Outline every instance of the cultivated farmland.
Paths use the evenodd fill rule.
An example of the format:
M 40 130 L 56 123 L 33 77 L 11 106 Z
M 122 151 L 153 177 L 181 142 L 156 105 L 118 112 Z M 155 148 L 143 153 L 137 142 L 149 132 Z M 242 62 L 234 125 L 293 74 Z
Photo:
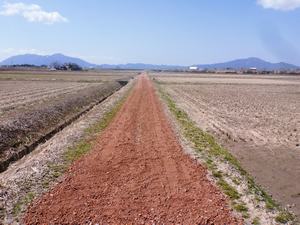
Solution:
M 0 70 L 0 118 L 17 111 L 30 109 L 42 103 L 52 101 L 56 101 L 66 95 L 71 95 L 90 88 L 100 87 L 101 85 L 106 84 L 122 77 L 132 75 L 132 71 L 127 71 L 101 70 L 81 71 L 59 71 L 51 72 L 48 70 L 42 69 L 30 70 L 21 69 L 23 70 L 7 70 L 9 71 Z
M 14 109 L 27 109 L 31 108 L 35 105 L 45 102 L 45 101 L 56 100 L 67 94 L 73 94 L 85 89 L 93 87 L 101 86 L 102 83 L 75 82 L 70 82 L 40 81 L 1 81 L 0 86 L 0 103 L 1 101 L 0 110 L 0 115 L 6 114 Z
M 111 96 L 44 144 L 39 145 L 33 152 L 10 166 L 0 177 L 1 185 L 0 196 L 3 196 L 0 205 L 5 212 L 0 212 L 0 220 L 25 222 L 64 223 L 99 223 L 103 222 L 114 223 L 171 223 L 195 223 L 208 224 L 213 223 L 240 224 L 244 217 L 247 223 L 273 224 L 277 221 L 288 221 L 293 219 L 288 213 L 280 211 L 263 190 L 258 188 L 245 172 L 238 167 L 231 155 L 222 150 L 211 137 L 200 130 L 190 120 L 167 96 L 161 89 L 173 83 L 155 85 L 162 101 L 158 97 L 146 74 L 142 74 L 129 96 L 128 94 L 135 82 L 134 80 Z M 92 87 L 71 95 L 72 103 L 75 96 L 87 96 L 82 92 L 89 91 Z M 218 158 L 211 155 L 214 151 L 223 154 Z M 29 205 L 26 213 L 26 206 L 33 200 L 33 196 L 41 196 Z M 53 181 L 66 171 L 66 164 L 69 164 L 68 173 Z M 52 184 L 54 184 L 48 192 L 42 194 Z M 215 171 L 209 176 L 206 170 Z M 59 102 L 70 94 L 66 94 Z M 176 134 L 172 128 L 177 128 Z M 77 140 L 73 145 L 71 141 Z M 231 207 L 235 209 L 232 213 Z M 107 86 L 115 82 L 110 82 Z
M 107 74 L 98 70 L 90 72 L 74 72 L 70 71 L 62 72 L 61 71 L 50 73 L 46 71 L 16 71 L 2 71 L 0 75 L 0 162 L 6 162 L 2 164 L 0 170 L 5 170 L 10 161 L 14 161 L 22 157 L 26 152 L 31 151 L 31 147 L 25 147 L 29 149 L 23 149 L 24 145 L 31 144 L 50 132 L 59 126 L 61 126 L 57 129 L 62 129 L 66 121 L 70 121 L 74 116 L 78 116 L 92 106 L 121 87 L 121 84 L 112 80 L 129 75 L 125 72 L 121 72 L 111 71 Z
M 198 127 L 212 135 L 235 156 L 245 169 L 284 207 L 293 207 L 290 209 L 298 215 L 300 212 L 300 163 L 300 99 L 300 76 L 251 75 L 210 75 L 206 74 L 198 75 L 163 73 L 150 73 L 149 75 L 155 78 L 163 89 L 168 93 L 172 100 L 196 122 Z
M 70 81 L 85 82 L 83 81 L 90 82 L 98 82 L 111 81 L 115 79 L 123 76 L 127 76 L 132 75 L 133 71 L 126 71 L 106 70 L 102 70 L 98 69 L 86 71 L 51 71 L 43 69 L 44 70 L 10 70 L 8 71 L 0 69 L 0 81 L 7 80 L 12 80 L 25 81 L 23 80 L 32 81 Z

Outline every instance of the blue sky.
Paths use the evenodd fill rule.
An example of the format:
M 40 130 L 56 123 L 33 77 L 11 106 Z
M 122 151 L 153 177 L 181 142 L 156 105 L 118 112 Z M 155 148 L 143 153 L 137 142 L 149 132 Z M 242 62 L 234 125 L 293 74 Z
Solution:
M 300 0 L 212 0 L 208 1 L 190 0 L 97 0 L 76 1 L 66 0 L 62 1 L 54 0 L 49 1 L 41 0 L 24 0 L 20 1 L 0 1 L 0 61 L 14 55 L 29 53 L 44 55 L 59 53 L 70 56 L 81 58 L 89 62 L 99 64 L 142 63 L 176 65 L 186 65 L 224 62 L 237 59 L 252 57 L 257 57 L 270 62 L 286 62 L 300 66 Z

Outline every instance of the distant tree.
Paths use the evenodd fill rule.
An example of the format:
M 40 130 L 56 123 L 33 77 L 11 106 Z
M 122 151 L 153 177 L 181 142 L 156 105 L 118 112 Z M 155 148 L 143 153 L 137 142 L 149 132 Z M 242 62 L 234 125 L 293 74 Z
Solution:
M 24 67 L 35 67 L 35 65 L 31 64 L 22 64 L 19 66 Z
M 82 69 L 82 67 L 75 63 L 73 65 L 73 70 L 77 70 L 81 71 Z
M 66 64 L 66 66 L 67 68 L 72 70 L 81 71 L 82 69 L 82 67 L 75 63 L 72 63 L 70 62 Z
M 61 65 L 59 61 L 53 61 L 50 65 L 55 68 L 57 68 Z
M 65 65 L 69 68 L 67 69 L 71 69 L 72 65 L 72 63 L 70 62 Z

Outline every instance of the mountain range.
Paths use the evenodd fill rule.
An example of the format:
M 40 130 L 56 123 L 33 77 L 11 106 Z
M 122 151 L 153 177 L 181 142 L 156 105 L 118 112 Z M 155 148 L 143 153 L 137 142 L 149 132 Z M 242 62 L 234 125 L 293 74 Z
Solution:
M 29 64 L 38 66 L 45 65 L 50 66 L 53 62 L 66 63 L 72 62 L 77 64 L 83 67 L 90 68 L 88 67 L 115 68 L 117 67 L 126 69 L 186 69 L 191 66 L 154 65 L 152 64 L 134 63 L 120 64 L 116 65 L 104 64 L 98 64 L 100 65 L 90 63 L 78 58 L 69 57 L 59 53 L 56 54 L 43 56 L 34 54 L 30 54 L 20 55 L 13 56 L 1 62 L 0 61 L 0 65 L 13 65 Z M 282 62 L 278 63 L 273 63 L 267 62 L 258 58 L 252 57 L 247 59 L 237 59 L 237 60 L 220 63 L 210 64 L 202 64 L 190 65 L 192 66 L 204 69 L 225 69 L 229 68 L 236 69 L 245 69 L 252 68 L 272 70 L 281 70 L 279 69 L 287 70 L 300 68 L 300 66 L 297 66 L 290 64 Z
M 267 62 L 259 58 L 251 57 L 252 58 L 244 59 L 239 59 L 232 61 L 222 63 L 208 64 L 196 65 L 192 65 L 200 68 L 215 69 L 224 69 L 228 68 L 239 69 L 243 68 L 244 69 L 252 68 L 256 68 L 260 70 L 264 69 L 269 70 L 291 70 L 289 69 L 295 70 L 300 67 L 300 66 L 297 66 L 290 64 L 282 62 L 277 63 L 273 63 Z

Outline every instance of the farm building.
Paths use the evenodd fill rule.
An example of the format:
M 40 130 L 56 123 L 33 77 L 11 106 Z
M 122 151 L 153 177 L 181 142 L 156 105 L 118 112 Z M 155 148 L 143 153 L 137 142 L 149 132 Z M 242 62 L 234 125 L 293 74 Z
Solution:
M 191 67 L 188 69 L 193 70 L 198 70 L 198 67 Z

